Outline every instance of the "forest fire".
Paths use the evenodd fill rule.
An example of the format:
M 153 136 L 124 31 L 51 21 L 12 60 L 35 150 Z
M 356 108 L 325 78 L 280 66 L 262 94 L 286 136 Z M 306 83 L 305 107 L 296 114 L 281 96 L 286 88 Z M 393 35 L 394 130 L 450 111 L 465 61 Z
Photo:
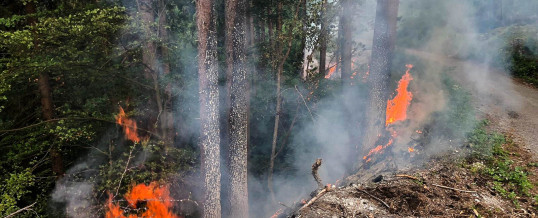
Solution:
M 386 115 L 386 127 L 398 121 L 402 121 L 406 119 L 407 115 L 407 109 L 412 99 L 412 93 L 408 91 L 409 82 L 413 79 L 409 73 L 409 72 L 414 66 L 410 64 L 406 65 L 407 69 L 406 72 L 401 79 L 398 84 L 398 88 L 396 90 L 397 93 L 395 97 L 387 102 Z
M 143 213 L 139 214 L 134 214 L 124 215 L 122 210 L 119 205 L 112 202 L 112 196 L 110 195 L 108 202 L 108 210 L 106 213 L 106 218 L 124 218 L 147 217 L 180 218 L 169 210 L 173 207 L 172 203 L 173 199 L 169 196 L 169 191 L 167 186 L 158 186 L 154 181 L 148 185 L 143 184 L 139 184 L 135 186 L 125 195 L 125 199 L 128 203 L 128 208 L 134 211 L 139 211 L 136 209 L 142 209 Z M 145 207 L 142 208 L 138 205 L 145 203 Z
M 129 210 L 123 210 L 119 204 L 114 204 L 112 201 L 113 198 L 111 194 L 107 203 L 108 209 L 106 213 L 106 218 L 124 218 L 147 217 L 179 218 L 170 212 L 170 208 L 173 206 L 171 202 L 174 200 L 169 195 L 169 191 L 167 186 L 158 186 L 156 182 L 152 182 L 148 185 L 142 184 L 135 185 L 125 196 L 125 199 L 128 203 L 128 208 L 139 213 L 139 211 L 145 211 L 141 214 L 130 214 L 126 216 L 122 213 Z M 127 118 L 127 116 L 123 108 L 120 105 L 120 112 L 116 117 L 116 122 L 124 128 L 124 133 L 126 138 L 136 143 L 140 142 L 140 138 L 137 133 L 137 125 L 135 120 Z M 145 203 L 145 207 L 141 209 L 138 204 Z
M 410 103 L 412 99 L 412 93 L 408 90 L 409 82 L 413 79 L 409 72 L 413 68 L 413 64 L 407 64 L 406 67 L 407 68 L 406 72 L 398 82 L 398 86 L 396 90 L 396 96 L 392 99 L 387 100 L 386 117 L 386 126 L 387 130 L 391 133 L 389 141 L 384 145 L 379 145 L 369 151 L 369 153 L 363 157 L 363 161 L 367 162 L 371 161 L 371 156 L 375 154 L 380 153 L 387 147 L 392 146 L 394 139 L 397 135 L 396 131 L 392 128 L 389 128 L 389 126 L 398 122 L 403 121 L 407 119 L 407 110 Z M 414 152 L 414 148 L 408 148 L 408 152 Z
M 329 79 L 336 70 L 337 66 L 338 65 L 332 65 L 334 66 L 330 67 L 328 72 L 326 76 L 325 74 L 325 79 Z
M 338 65 L 336 64 L 332 66 L 330 66 L 328 71 L 324 78 L 327 79 L 331 78 L 331 77 L 336 71 Z M 362 79 L 364 83 L 365 82 L 369 74 L 369 67 L 368 65 L 368 70 L 362 75 Z M 355 71 L 351 74 L 350 79 L 353 79 L 357 76 L 358 72 L 358 71 Z M 355 60 L 352 60 L 351 65 L 351 69 L 355 69 Z
M 118 115 L 116 115 L 116 123 L 122 126 L 124 130 L 125 136 L 128 139 L 136 143 L 140 142 L 140 139 L 137 133 L 137 125 L 135 120 L 127 118 L 127 116 L 123 108 L 121 106 L 119 107 L 120 111 Z

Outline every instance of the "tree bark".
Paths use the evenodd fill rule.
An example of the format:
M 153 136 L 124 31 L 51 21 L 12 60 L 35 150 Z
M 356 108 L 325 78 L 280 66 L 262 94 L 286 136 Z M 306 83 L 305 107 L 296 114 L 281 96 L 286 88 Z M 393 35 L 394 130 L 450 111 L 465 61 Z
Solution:
M 225 7 L 226 18 L 225 25 L 226 39 L 225 43 L 226 51 L 228 103 L 230 107 L 228 109 L 228 137 L 229 141 L 228 152 L 228 165 L 229 173 L 226 179 L 228 183 L 227 198 L 226 205 L 229 209 L 226 217 L 230 217 L 247 218 L 249 214 L 248 205 L 247 165 L 248 119 L 248 84 L 246 60 L 246 8 L 246 0 L 227 0 Z
M 322 4 L 321 8 L 320 17 L 321 21 L 320 36 L 319 40 L 320 46 L 319 73 L 321 74 L 325 74 L 326 72 L 326 63 L 327 37 L 327 23 L 326 14 L 327 0 L 322 0 Z
M 370 73 L 368 79 L 368 84 L 370 87 L 369 96 L 366 114 L 367 119 L 364 134 L 360 157 L 374 147 L 376 142 L 381 136 L 385 135 L 386 111 L 388 96 L 389 94 L 388 85 L 395 43 L 399 0 L 378 0 L 377 5 L 374 31 L 374 35 L 370 65 Z
M 203 180 L 203 217 L 210 218 L 221 218 L 220 187 L 221 174 L 220 167 L 220 139 L 219 116 L 218 70 L 217 51 L 216 23 L 215 0 L 196 0 L 198 39 L 198 60 L 199 82 L 200 122 L 200 137 L 199 141 L 201 156 L 201 164 Z
M 352 42 L 353 42 L 351 32 L 351 23 L 352 9 L 353 3 L 352 5 L 352 0 L 342 0 L 342 11 L 343 9 L 342 15 L 340 19 L 341 23 L 342 36 L 341 49 L 340 47 L 341 57 L 341 65 L 340 63 L 341 71 L 341 76 L 342 82 L 344 87 L 349 85 L 349 81 L 352 73 L 351 64 Z
M 52 90 L 50 84 L 49 74 L 42 71 L 38 73 L 38 78 L 37 83 L 40 96 L 41 100 L 42 112 L 42 118 L 46 121 L 53 119 L 54 115 L 53 103 L 52 98 Z M 56 179 L 60 179 L 64 173 L 63 168 L 63 159 L 60 153 L 57 148 L 53 145 L 50 149 L 51 161 L 51 166 L 53 174 L 56 178 Z M 35 26 L 37 21 L 35 17 L 31 16 L 36 14 L 37 10 L 35 4 L 32 2 L 27 2 L 25 8 L 27 15 L 31 15 L 30 16 L 27 23 L 31 26 Z M 34 30 L 34 38 L 33 42 L 34 46 L 34 51 L 39 51 L 39 42 L 38 37 L 36 32 Z
M 276 201 L 274 194 L 273 185 L 273 179 L 274 163 L 276 156 L 276 147 L 278 139 L 278 132 L 280 119 L 282 99 L 281 96 L 281 80 L 285 58 L 279 56 L 282 54 L 282 43 L 276 43 L 276 53 L 278 54 L 277 61 L 278 62 L 276 78 L 277 82 L 276 93 L 276 100 L 275 117 L 273 133 L 270 161 L 269 165 L 268 182 L 268 186 L 273 201 Z M 282 29 L 282 19 L 281 15 L 282 7 L 282 1 L 278 1 L 277 10 L 278 17 L 276 31 L 277 29 L 277 37 L 281 39 Z M 273 40 L 279 42 L 279 39 L 275 40 Z
M 149 114 L 147 128 L 149 130 L 156 130 L 160 138 L 163 139 L 165 134 L 161 128 L 160 115 L 162 115 L 164 110 L 162 94 L 161 93 L 159 81 L 159 69 L 157 57 L 158 55 L 156 42 L 151 38 L 158 36 L 159 30 L 154 27 L 155 19 L 153 0 L 138 0 L 137 3 L 144 33 L 145 46 L 142 50 L 142 63 L 144 67 L 144 77 L 151 81 L 154 94 L 153 99 L 149 100 L 148 107 L 153 110 L 157 109 L 156 113 Z
M 261 42 L 265 42 L 265 23 L 266 21 L 264 19 L 260 18 L 259 23 L 260 40 Z
M 159 117 L 160 131 L 166 146 L 171 146 L 173 143 L 175 135 L 175 131 L 173 111 L 173 102 L 172 95 L 171 86 L 170 82 L 167 82 L 164 91 L 162 106 L 162 112 Z M 168 32 L 166 28 L 167 24 L 166 5 L 165 0 L 159 0 L 158 5 L 159 14 L 158 15 L 158 35 L 160 40 L 159 51 L 159 56 L 161 65 L 159 65 L 161 74 L 158 76 L 165 76 L 169 75 L 170 71 L 170 66 L 169 51 L 167 45 L 169 39 Z

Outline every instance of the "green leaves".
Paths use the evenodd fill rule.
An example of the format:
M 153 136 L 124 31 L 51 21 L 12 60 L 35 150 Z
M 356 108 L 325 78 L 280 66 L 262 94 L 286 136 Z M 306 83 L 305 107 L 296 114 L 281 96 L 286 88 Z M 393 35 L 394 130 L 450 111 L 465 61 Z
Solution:
M 21 209 L 17 206 L 17 202 L 25 195 L 31 192 L 31 187 L 35 185 L 35 177 L 32 173 L 30 169 L 23 170 L 25 171 L 19 172 L 10 173 L 6 179 L 0 183 L 0 193 L 2 193 L 0 200 L 0 216 L 5 216 L 16 211 L 16 210 Z

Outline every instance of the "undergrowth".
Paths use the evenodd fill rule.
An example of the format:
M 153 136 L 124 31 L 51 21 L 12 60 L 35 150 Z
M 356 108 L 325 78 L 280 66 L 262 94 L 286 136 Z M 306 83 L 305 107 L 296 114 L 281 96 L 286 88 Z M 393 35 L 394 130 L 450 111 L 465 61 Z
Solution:
M 511 200 L 515 205 L 519 207 L 519 201 L 517 200 L 519 196 L 532 197 L 530 192 L 533 186 L 528 177 L 529 173 L 523 167 L 514 165 L 514 161 L 510 157 L 510 153 L 504 148 L 514 144 L 508 137 L 498 133 L 490 133 L 484 128 L 488 125 L 488 121 L 483 121 L 467 137 L 469 147 L 471 148 L 471 154 L 469 160 L 472 164 L 470 168 L 472 172 L 479 173 L 493 180 L 491 186 L 498 194 Z M 537 198 L 535 195 L 534 200 L 538 203 Z

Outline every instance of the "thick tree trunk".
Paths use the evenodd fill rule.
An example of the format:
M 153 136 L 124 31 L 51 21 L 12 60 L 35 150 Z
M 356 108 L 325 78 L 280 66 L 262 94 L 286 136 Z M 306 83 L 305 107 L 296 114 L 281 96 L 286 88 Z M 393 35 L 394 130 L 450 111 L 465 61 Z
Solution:
M 386 109 L 389 92 L 388 85 L 390 75 L 390 71 L 395 43 L 396 32 L 399 0 L 378 0 L 377 4 L 372 51 L 370 66 L 370 73 L 368 79 L 368 83 L 370 87 L 368 104 L 366 114 L 367 120 L 363 140 L 362 152 L 359 157 L 363 155 L 370 149 L 374 147 L 377 140 L 385 134 Z
M 52 90 L 50 85 L 49 76 L 47 72 L 39 72 L 38 77 L 37 83 L 40 96 L 41 100 L 42 112 L 42 116 L 45 121 L 51 120 L 54 117 L 52 95 Z M 61 178 L 64 173 L 63 170 L 63 159 L 60 153 L 57 148 L 53 145 L 50 149 L 51 161 L 51 166 L 53 174 L 57 179 Z M 28 20 L 28 24 L 33 27 L 36 23 L 36 19 L 32 16 L 37 12 L 34 2 L 28 2 L 25 7 L 26 14 L 30 16 Z M 39 48 L 39 41 L 37 36 L 34 31 L 34 49 L 36 52 Z
M 320 46 L 319 53 L 320 51 L 319 66 L 319 73 L 324 75 L 326 72 L 326 61 L 327 41 L 327 23 L 326 14 L 327 0 L 322 0 L 322 6 L 320 15 L 321 23 L 320 36 L 319 40 Z
M 230 106 L 227 110 L 228 120 L 228 137 L 229 141 L 228 152 L 228 165 L 229 173 L 226 179 L 229 185 L 228 193 L 226 204 L 229 214 L 225 217 L 230 217 L 247 218 L 249 214 L 248 206 L 247 163 L 248 117 L 248 84 L 245 47 L 246 47 L 246 0 L 227 0 L 225 5 L 226 21 L 225 27 L 226 37 L 225 45 L 226 49 L 228 104 Z
M 220 189 L 220 180 L 221 175 L 220 166 L 220 149 L 219 106 L 217 46 L 216 27 L 215 0 L 196 0 L 197 17 L 198 39 L 198 60 L 199 82 L 200 118 L 200 137 L 199 141 L 201 156 L 201 165 L 203 176 L 203 217 L 210 218 L 221 218 Z
M 349 85 L 349 80 L 351 76 L 352 72 L 351 66 L 352 40 L 351 30 L 352 10 L 352 0 L 342 0 L 342 8 L 343 12 L 340 19 L 341 23 L 342 37 L 340 52 L 341 52 L 341 65 L 340 63 L 341 71 L 341 76 L 342 82 L 344 87 Z

